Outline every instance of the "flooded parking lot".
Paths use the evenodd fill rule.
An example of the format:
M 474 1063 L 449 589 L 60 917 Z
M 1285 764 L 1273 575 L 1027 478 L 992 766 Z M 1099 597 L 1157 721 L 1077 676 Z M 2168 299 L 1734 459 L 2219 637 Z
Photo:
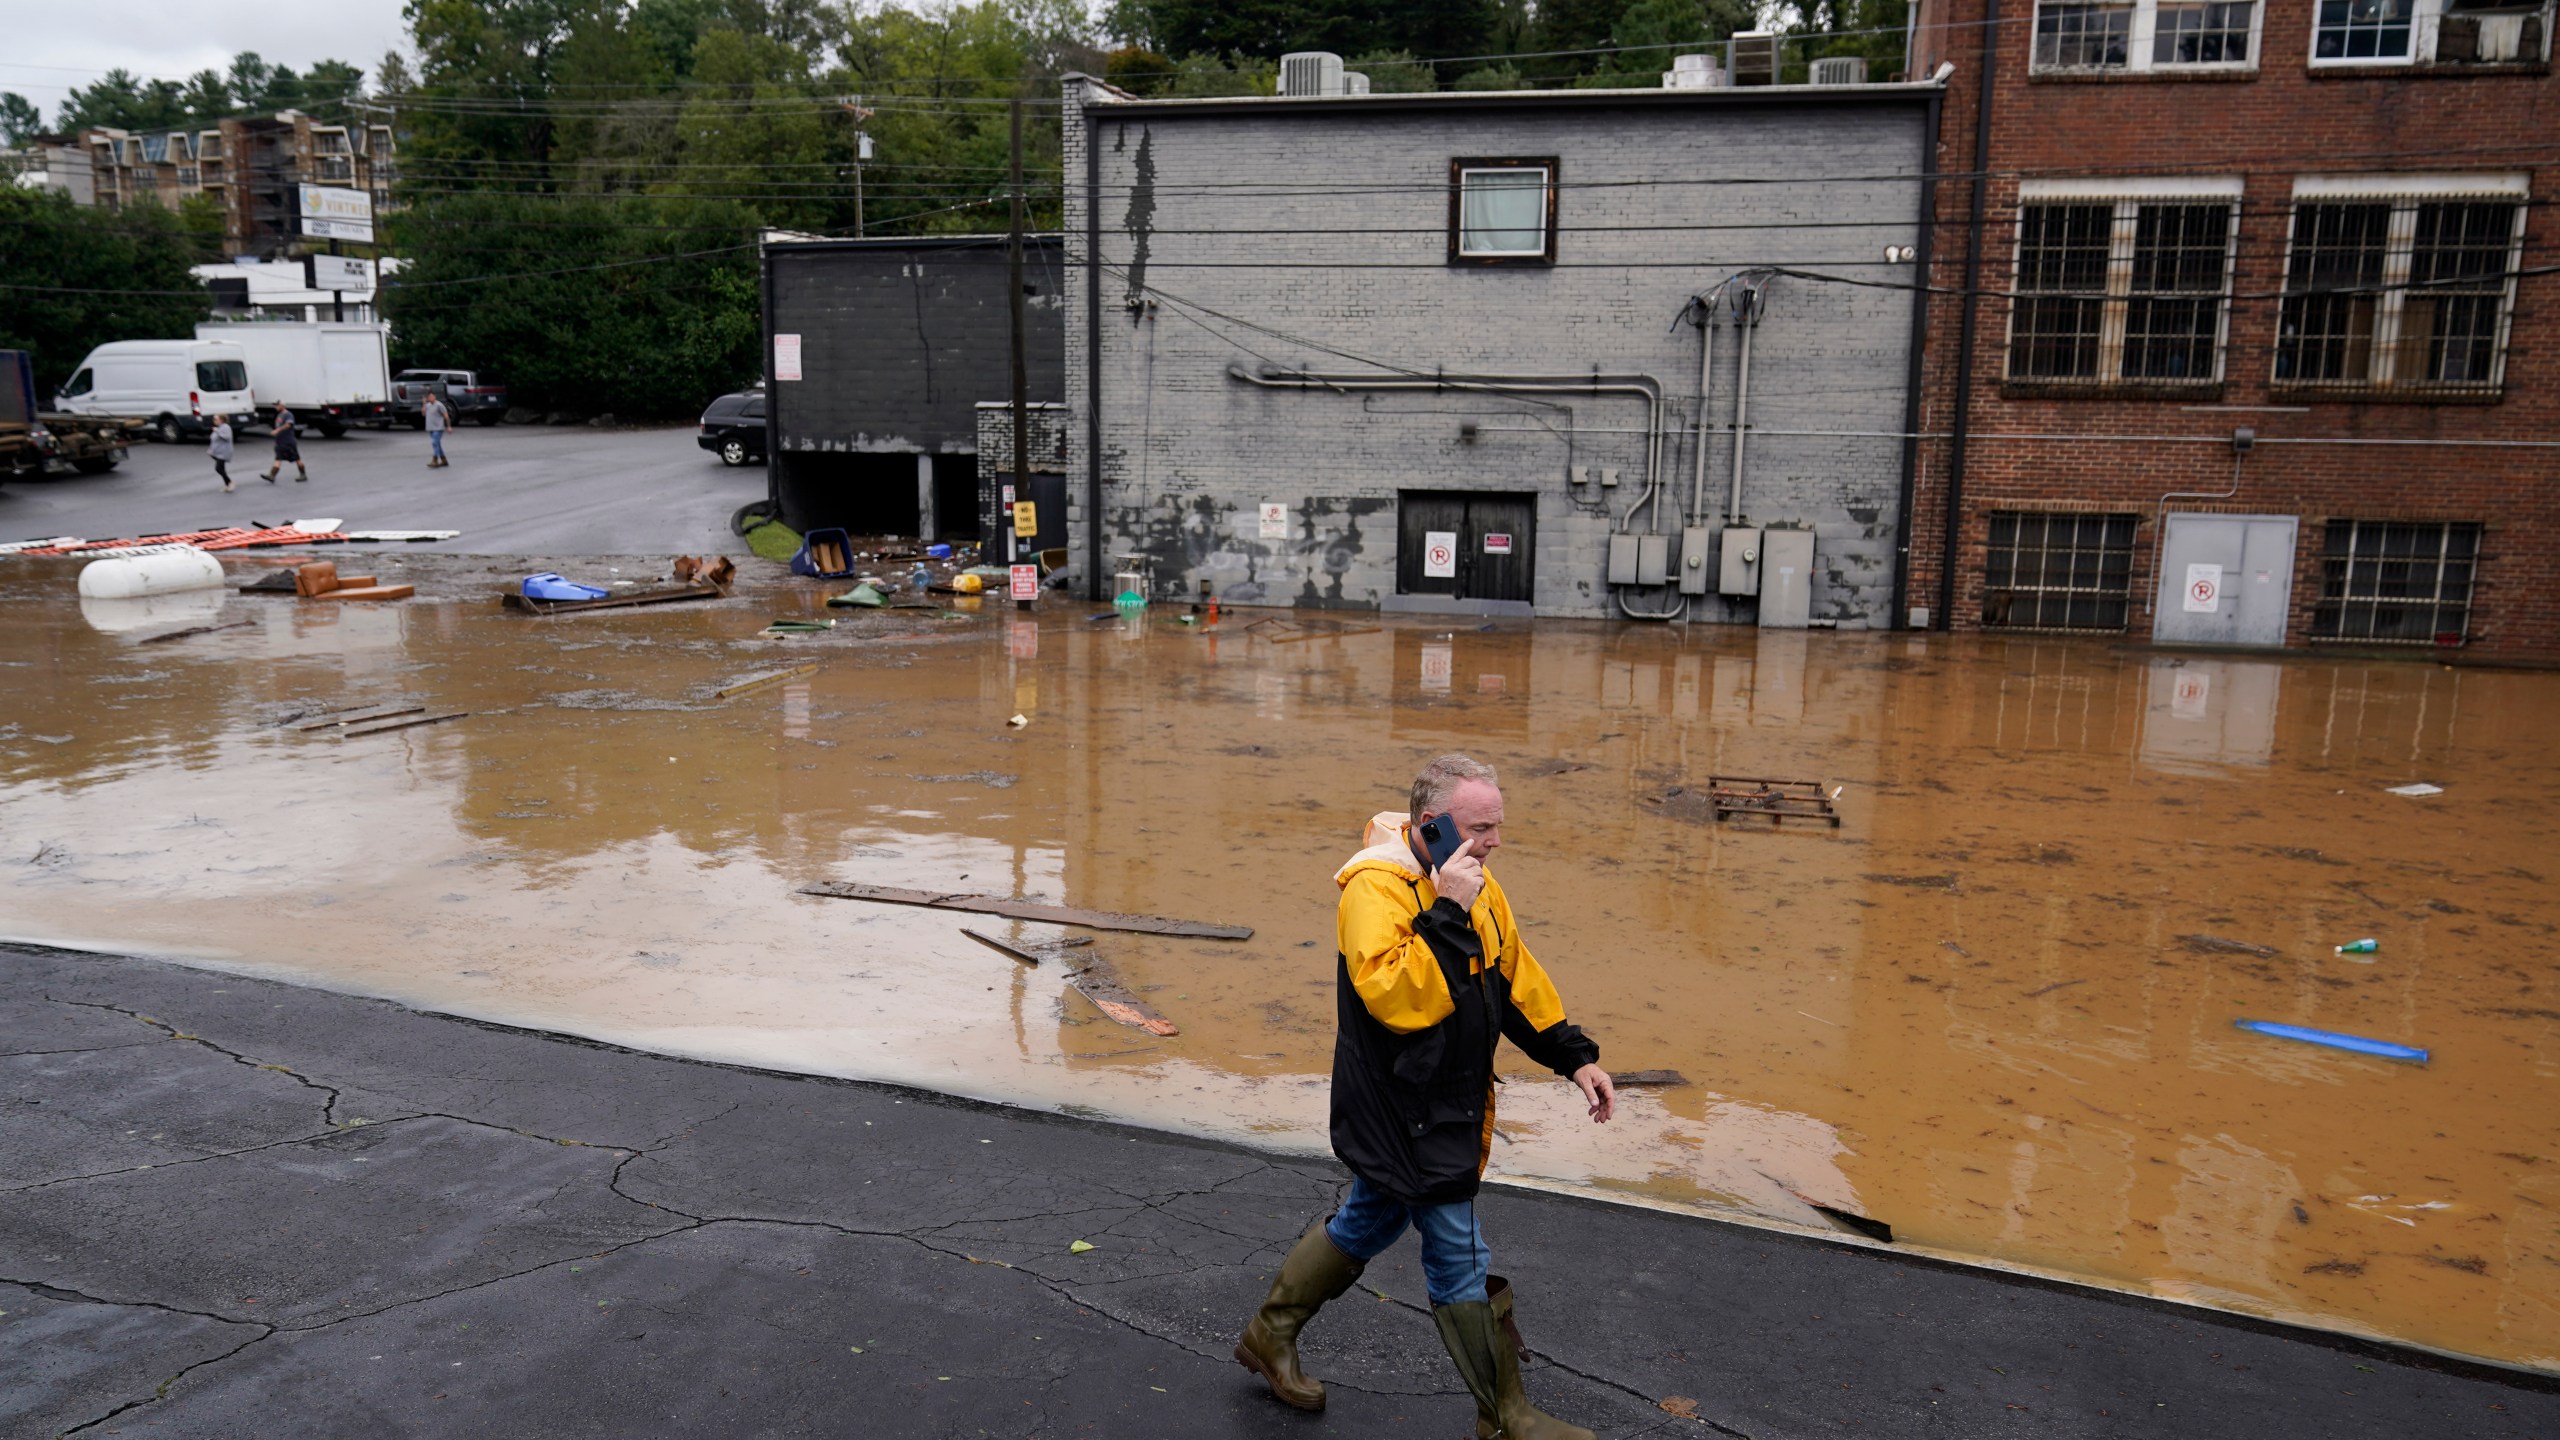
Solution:
M 1615 1070 L 1676 1070 L 1688 1084 L 1631 1092 L 1620 1124 L 1584 1126 L 1570 1092 L 1511 1055 L 1494 1166 L 1509 1177 L 1816 1226 L 1814 1203 L 1890 1222 L 1899 1243 L 2560 1371 L 2560 897 L 2559 676 L 2340 659 L 2171 657 L 2082 641 L 1401 620 L 1230 612 L 1216 629 L 1087 611 L 850 614 L 829 633 L 759 639 L 773 617 L 821 614 L 813 587 L 765 585 L 729 602 L 538 619 L 501 613 L 491 596 L 524 566 L 386 559 L 419 600 L 371 609 L 209 593 L 127 611 L 75 600 L 70 562 L 1 561 L 0 932 L 193 959 L 674 1053 L 917 1085 L 1317 1150 L 1333 1021 L 1332 872 L 1429 753 L 1464 747 L 1503 768 L 1508 844 L 1495 862 L 1536 950 Z M 1093 932 L 796 893 L 821 880 L 1010 895 L 1252 926 L 1244 942 Z M 1084 933 L 1176 1036 L 1121 1026 L 1065 983 L 962 936 L 963 925 L 1018 945 Z M 1711 774 L 1816 779 L 1838 789 L 1839 828 L 1714 821 L 1702 793 Z M 295 728 L 297 716 L 399 700 L 468 718 L 365 737 Z M 2239 1018 L 2298 1024 L 2426 1048 L 2419 1066 L 2241 1031 Z M 719 699 L 723 685 L 810 663 L 818 668 Z M 160 644 L 155 633 L 250 622 Z

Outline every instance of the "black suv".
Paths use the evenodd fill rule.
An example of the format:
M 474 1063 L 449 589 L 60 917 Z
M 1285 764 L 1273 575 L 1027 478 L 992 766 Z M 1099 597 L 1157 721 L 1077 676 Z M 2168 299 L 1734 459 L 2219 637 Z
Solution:
M 725 465 L 738 466 L 765 459 L 767 395 L 761 388 L 725 395 L 713 401 L 700 417 L 699 447 L 717 454 Z

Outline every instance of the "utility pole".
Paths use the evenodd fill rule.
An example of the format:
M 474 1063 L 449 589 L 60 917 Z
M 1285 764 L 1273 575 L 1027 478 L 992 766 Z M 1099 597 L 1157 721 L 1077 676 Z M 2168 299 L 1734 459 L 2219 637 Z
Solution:
M 1015 479 L 1017 499 L 1031 499 L 1027 463 L 1027 388 L 1025 347 L 1023 140 L 1023 100 L 1017 96 L 1010 105 L 1010 235 L 1009 239 L 1012 459 L 1011 470 Z M 1020 560 L 1024 541 L 1017 535 L 1007 549 L 1010 557 Z M 1007 528 L 1011 532 L 1011 516 L 1006 516 Z

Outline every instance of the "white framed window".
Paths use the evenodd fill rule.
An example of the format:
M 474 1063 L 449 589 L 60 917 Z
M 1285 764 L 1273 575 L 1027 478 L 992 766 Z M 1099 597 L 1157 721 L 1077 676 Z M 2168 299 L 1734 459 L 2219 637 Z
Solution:
M 1448 262 L 1454 265 L 1552 264 L 1556 257 L 1557 161 L 1555 157 L 1526 158 L 1463 158 L 1451 160 Z
M 2021 183 L 2007 377 L 2012 383 L 2070 385 L 2208 386 L 2220 382 L 2227 335 L 2230 281 L 2243 181 L 2235 177 L 2198 177 L 2158 180 L 2029 180 Z
M 2255 69 L 2263 7 L 2257 0 L 2038 0 L 2030 68 L 2038 73 L 2174 73 Z
M 2495 395 L 2502 383 L 2530 183 L 2525 175 L 2303 177 L 2295 182 L 2273 380 L 2279 388 Z
M 2310 64 L 2316 68 L 2423 64 L 2448 66 L 2539 63 L 2549 58 L 2554 18 L 2552 0 L 2314 0 Z

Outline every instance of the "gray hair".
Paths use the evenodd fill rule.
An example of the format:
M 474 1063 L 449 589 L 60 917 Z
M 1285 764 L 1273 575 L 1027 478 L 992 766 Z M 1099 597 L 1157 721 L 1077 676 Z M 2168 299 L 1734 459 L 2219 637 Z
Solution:
M 1446 813 L 1451 797 L 1462 782 L 1476 779 L 1489 785 L 1498 784 L 1494 767 L 1463 754 L 1451 753 L 1439 756 L 1425 765 L 1414 780 L 1410 794 L 1409 821 L 1418 826 L 1426 815 Z

